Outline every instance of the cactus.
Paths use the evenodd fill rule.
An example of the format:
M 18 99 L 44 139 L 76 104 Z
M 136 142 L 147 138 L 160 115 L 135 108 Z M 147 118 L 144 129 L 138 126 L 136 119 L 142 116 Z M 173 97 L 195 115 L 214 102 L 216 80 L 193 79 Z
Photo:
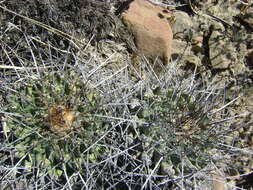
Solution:
M 15 157 L 22 160 L 22 164 L 29 170 L 38 169 L 43 170 L 53 179 L 59 179 L 65 172 L 70 173 L 81 167 L 84 157 L 83 153 L 89 145 L 91 145 L 95 137 L 102 131 L 103 123 L 92 116 L 95 113 L 103 114 L 103 109 L 101 105 L 102 101 L 101 97 L 95 89 L 89 88 L 81 80 L 77 73 L 71 72 L 66 72 L 63 75 L 56 72 L 48 74 L 43 74 L 38 81 L 30 80 L 16 89 L 16 93 L 12 93 L 8 98 L 9 105 L 7 111 L 13 113 L 14 117 L 8 117 L 7 122 L 7 128 L 8 134 L 13 136 L 12 141 L 16 148 L 16 153 Z M 91 163 L 99 160 L 99 152 L 103 149 L 94 146 L 94 150 L 89 151 L 88 158 Z

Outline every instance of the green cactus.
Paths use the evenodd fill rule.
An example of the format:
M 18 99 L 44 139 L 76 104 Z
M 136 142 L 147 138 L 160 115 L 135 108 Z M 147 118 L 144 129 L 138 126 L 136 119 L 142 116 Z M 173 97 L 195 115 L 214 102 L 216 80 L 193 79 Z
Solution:
M 208 116 L 208 112 L 204 109 L 206 101 L 199 101 L 199 99 L 193 97 L 191 93 L 184 92 L 183 90 L 178 90 L 170 88 L 169 89 L 144 97 L 141 111 L 137 114 L 140 121 L 138 128 L 139 134 L 146 137 L 146 149 L 149 150 L 153 149 L 150 156 L 154 161 L 159 159 L 163 154 L 163 160 L 160 166 L 160 172 L 167 170 L 163 165 L 174 166 L 168 170 L 173 173 L 178 176 L 183 171 L 188 174 L 199 169 L 203 169 L 208 163 L 207 158 L 211 158 L 210 151 L 214 148 L 213 144 L 219 136 L 212 135 L 210 125 L 211 120 Z
M 92 114 L 103 114 L 102 97 L 97 90 L 90 88 L 82 81 L 77 73 L 71 72 L 67 72 L 64 74 L 53 72 L 47 75 L 43 74 L 38 81 L 30 80 L 24 85 L 17 87 L 16 91 L 11 93 L 8 98 L 9 105 L 7 111 L 16 116 L 8 117 L 7 122 L 7 132 L 13 136 L 15 140 L 11 141 L 15 146 L 17 152 L 15 157 L 22 160 L 22 164 L 28 169 L 38 168 L 54 179 L 58 179 L 66 172 L 69 174 L 82 166 L 83 159 L 87 159 L 91 162 L 98 162 L 102 148 L 95 146 L 86 154 L 84 154 L 86 148 L 90 146 L 98 135 L 103 133 L 103 122 L 95 118 Z

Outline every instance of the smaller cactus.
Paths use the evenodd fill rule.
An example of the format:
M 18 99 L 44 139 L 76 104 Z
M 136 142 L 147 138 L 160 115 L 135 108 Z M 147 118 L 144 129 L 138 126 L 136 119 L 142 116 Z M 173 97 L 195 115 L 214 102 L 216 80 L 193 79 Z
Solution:
M 181 89 L 180 90 L 169 88 L 168 89 L 155 92 L 144 97 L 142 103 L 142 107 L 137 114 L 139 120 L 140 120 L 138 128 L 140 134 L 146 138 L 146 144 L 144 149 L 151 150 L 154 149 L 153 153 L 150 151 L 150 159 L 159 160 L 163 155 L 163 159 L 160 166 L 159 174 L 164 174 L 163 171 L 167 170 L 175 176 L 172 177 L 178 177 L 182 171 L 182 167 L 185 173 L 190 173 L 195 170 L 202 169 L 209 163 L 205 158 L 211 158 L 210 152 L 214 147 L 213 143 L 219 138 L 219 135 L 215 136 L 213 134 L 210 126 L 211 120 L 208 116 L 208 112 L 206 106 L 207 103 L 205 99 L 200 100 L 201 94 L 194 93 L 194 94 Z M 164 166 L 168 164 L 168 168 Z M 158 163 L 153 163 L 154 165 Z

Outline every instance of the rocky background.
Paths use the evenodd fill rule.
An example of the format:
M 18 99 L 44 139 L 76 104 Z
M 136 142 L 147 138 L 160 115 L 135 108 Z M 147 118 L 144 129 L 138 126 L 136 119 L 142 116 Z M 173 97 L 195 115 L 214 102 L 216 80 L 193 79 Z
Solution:
M 107 104 L 112 98 L 116 99 L 114 103 L 122 103 L 120 98 L 134 94 L 134 89 L 141 89 L 140 83 L 146 83 L 144 90 L 149 97 L 150 88 L 154 95 L 157 87 L 162 88 L 168 83 L 177 83 L 180 87 L 191 83 L 184 84 L 184 78 L 206 89 L 214 89 L 223 93 L 222 104 L 218 105 L 213 104 L 213 113 L 222 108 L 222 113 L 212 116 L 215 122 L 227 122 L 225 126 L 228 133 L 224 134 L 222 143 L 226 145 L 231 152 L 222 148 L 215 151 L 216 159 L 210 159 L 210 163 L 215 163 L 215 173 L 207 172 L 208 180 L 200 172 L 195 176 L 199 187 L 194 187 L 192 183 L 193 179 L 185 177 L 182 181 L 172 163 L 164 162 L 157 173 L 169 176 L 171 181 L 167 183 L 154 177 L 153 185 L 147 185 L 145 180 L 136 176 L 130 179 L 126 177 L 127 183 L 113 186 L 116 180 L 104 173 L 109 182 L 105 184 L 100 178 L 96 181 L 99 185 L 104 184 L 103 188 L 109 187 L 116 189 L 124 188 L 147 189 L 179 189 L 183 188 L 204 189 L 235 189 L 239 187 L 245 189 L 252 189 L 252 179 L 253 159 L 252 155 L 253 143 L 253 34 L 253 5 L 251 1 L 241 0 L 207 0 L 203 1 L 187 0 L 152 0 L 150 4 L 143 0 L 126 1 L 106 0 L 102 1 L 94 0 L 45 0 L 41 1 L 33 0 L 9 0 L 0 2 L 1 44 L 0 76 L 1 134 L 2 142 L 7 142 L 3 134 L 6 117 L 5 109 L 9 103 L 7 99 L 16 85 L 28 83 L 28 79 L 36 79 L 42 70 L 50 73 L 55 70 L 63 72 L 67 69 L 78 69 L 84 79 L 91 78 L 89 84 L 105 94 L 112 91 L 114 96 L 106 99 Z M 153 171 L 160 159 L 159 153 L 152 151 L 152 156 L 143 154 L 145 145 L 131 154 L 131 163 L 137 164 L 141 159 L 150 160 Z M 11 189 L 20 186 L 24 188 L 29 182 L 17 184 L 13 183 L 6 183 L 9 172 L 1 172 L 6 177 L 0 178 L 0 186 Z M 123 103 L 131 103 L 132 107 L 127 109 L 137 113 L 142 95 L 137 95 Z M 150 17 L 152 22 L 141 21 L 136 23 L 131 21 L 131 14 L 135 14 Z M 193 133 L 195 124 L 184 124 L 185 129 L 181 131 L 185 134 Z M 160 30 L 164 25 L 171 27 L 171 32 L 163 30 L 156 32 L 154 23 L 158 25 Z M 124 180 L 122 173 L 113 170 L 111 165 L 110 172 L 114 171 L 117 179 Z M 133 137 L 132 145 L 137 143 L 141 138 Z M 127 165 L 122 164 L 121 169 L 127 171 Z M 131 180 L 142 185 L 131 185 Z M 1 156 L 7 155 L 1 147 Z M 136 172 L 144 175 L 143 168 Z M 137 114 L 140 120 L 146 117 Z M 133 9 L 133 3 L 137 4 L 137 9 Z M 53 183 L 63 183 L 61 179 Z M 112 108 L 116 114 L 118 108 Z M 126 112 L 122 111 L 122 119 Z M 208 170 L 212 167 L 202 167 Z M 145 29 L 150 27 L 149 33 Z M 140 26 L 144 23 L 144 29 Z M 6 166 L 10 163 L 4 162 Z

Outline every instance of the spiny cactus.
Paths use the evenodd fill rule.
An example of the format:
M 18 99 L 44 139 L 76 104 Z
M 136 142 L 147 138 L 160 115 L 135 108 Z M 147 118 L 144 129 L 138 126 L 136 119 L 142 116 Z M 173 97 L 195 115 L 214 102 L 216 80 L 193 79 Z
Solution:
M 162 90 L 156 89 L 142 98 L 137 112 L 134 112 L 138 121 L 137 126 L 138 135 L 143 137 L 143 152 L 140 154 L 146 158 L 143 160 L 151 160 L 150 168 L 154 169 L 157 167 L 154 173 L 158 175 L 168 175 L 172 178 L 180 178 L 183 172 L 185 176 L 190 175 L 190 176 L 208 166 L 213 159 L 213 152 L 217 147 L 217 142 L 222 141 L 227 129 L 225 125 L 221 128 L 212 124 L 214 117 L 211 110 L 214 110 L 215 102 L 219 101 L 218 95 L 210 95 L 208 99 L 201 92 L 196 89 L 192 90 L 181 88 L 166 87 Z M 188 177 L 180 179 L 186 182 Z M 203 92 L 208 93 L 204 89 Z
M 81 167 L 84 157 L 83 153 L 94 141 L 94 137 L 103 132 L 103 122 L 95 118 L 92 114 L 104 114 L 103 109 L 101 95 L 94 89 L 88 87 L 81 79 L 77 73 L 65 71 L 65 74 L 53 72 L 47 75 L 43 73 L 39 80 L 28 80 L 26 84 L 19 87 L 8 98 L 9 105 L 7 111 L 15 115 L 7 118 L 7 133 L 13 137 L 9 142 L 15 144 L 16 152 L 15 158 L 21 159 L 27 170 L 41 169 L 53 179 L 57 179 L 63 175 L 64 171 L 69 174 Z M 99 160 L 99 153 L 102 149 L 95 146 L 86 156 L 90 162 L 95 162 Z

